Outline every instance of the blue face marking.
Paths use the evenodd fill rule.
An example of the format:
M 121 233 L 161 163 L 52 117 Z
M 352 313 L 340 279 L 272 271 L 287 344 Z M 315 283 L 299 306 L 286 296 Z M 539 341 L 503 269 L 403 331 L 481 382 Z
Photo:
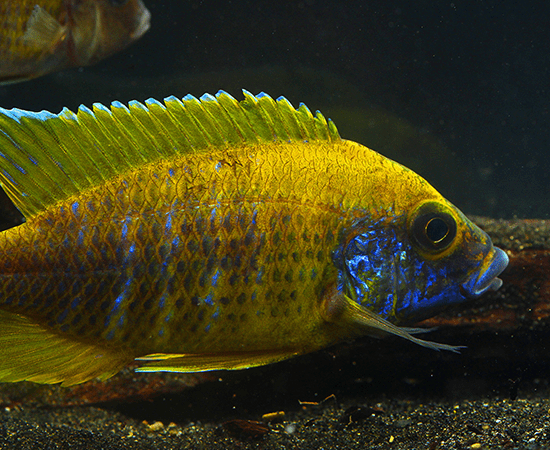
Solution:
M 341 268 L 338 288 L 363 306 L 385 318 L 403 320 L 428 314 L 431 309 L 466 300 L 460 291 L 460 280 L 454 280 L 448 263 L 441 264 L 425 260 L 418 254 L 409 241 L 404 224 L 404 220 L 398 217 L 369 224 L 365 221 L 357 226 L 360 232 L 345 245 L 336 251 L 334 256 L 335 264 Z

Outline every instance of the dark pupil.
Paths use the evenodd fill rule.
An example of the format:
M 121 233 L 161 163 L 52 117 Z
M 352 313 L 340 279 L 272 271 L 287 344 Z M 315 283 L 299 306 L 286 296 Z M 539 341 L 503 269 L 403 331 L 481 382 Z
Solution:
M 444 239 L 447 235 L 449 231 L 449 228 L 446 222 L 442 219 L 437 217 L 430 220 L 427 224 L 425 229 L 426 235 L 432 242 L 437 243 Z

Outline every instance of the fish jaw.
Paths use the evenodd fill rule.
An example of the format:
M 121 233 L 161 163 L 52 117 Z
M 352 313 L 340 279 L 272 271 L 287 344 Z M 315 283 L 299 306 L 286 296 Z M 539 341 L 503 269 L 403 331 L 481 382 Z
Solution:
M 149 30 L 150 26 L 151 14 L 150 12 L 140 0 L 139 3 L 141 8 L 141 12 L 139 16 L 139 19 L 136 27 L 132 33 L 130 33 L 130 37 L 133 41 L 138 39 Z
M 473 273 L 461 286 L 461 290 L 467 298 L 477 298 L 486 292 L 491 291 L 495 291 L 500 288 L 502 284 L 502 280 L 498 277 L 508 265 L 509 259 L 506 253 L 498 247 L 492 247 L 490 251 L 483 260 L 478 270 Z

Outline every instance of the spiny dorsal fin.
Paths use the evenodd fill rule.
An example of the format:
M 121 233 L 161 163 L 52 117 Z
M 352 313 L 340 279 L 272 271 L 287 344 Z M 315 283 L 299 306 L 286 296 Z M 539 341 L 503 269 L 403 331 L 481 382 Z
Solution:
M 221 90 L 215 97 L 207 94 L 198 99 L 189 95 L 180 100 L 173 96 L 165 99 L 163 104 L 151 98 L 143 103 L 132 101 L 127 106 L 114 101 L 109 109 L 101 104 L 93 104 L 93 110 L 81 106 L 76 114 L 65 108 L 58 115 L 47 112 L 34 113 L 16 109 L 8 110 L 0 108 L 0 182 L 12 200 L 25 217 L 29 218 L 55 203 L 101 183 L 121 173 L 147 163 L 205 149 L 278 142 L 331 141 L 340 140 L 336 127 L 319 113 L 314 117 L 304 104 L 296 110 L 283 96 L 276 100 L 263 93 L 255 96 L 244 90 L 245 99 L 240 102 Z

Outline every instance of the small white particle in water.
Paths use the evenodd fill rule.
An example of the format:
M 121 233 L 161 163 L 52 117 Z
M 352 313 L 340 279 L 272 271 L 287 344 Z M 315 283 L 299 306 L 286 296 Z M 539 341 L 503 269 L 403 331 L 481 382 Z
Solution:
M 294 433 L 296 429 L 296 425 L 294 424 L 288 424 L 286 425 L 285 426 L 285 432 L 289 434 L 293 434 Z

